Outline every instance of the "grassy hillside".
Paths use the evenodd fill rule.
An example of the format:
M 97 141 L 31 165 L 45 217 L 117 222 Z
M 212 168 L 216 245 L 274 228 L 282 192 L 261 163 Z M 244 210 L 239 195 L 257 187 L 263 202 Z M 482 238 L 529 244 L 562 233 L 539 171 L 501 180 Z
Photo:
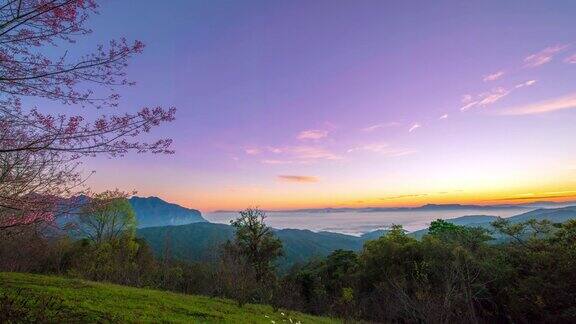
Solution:
M 316 317 L 294 312 L 280 311 L 275 314 L 270 306 L 258 305 L 247 305 L 240 307 L 233 301 L 215 298 L 179 294 L 161 291 L 128 287 L 59 277 L 17 273 L 0 273 L 0 299 L 5 305 L 8 295 L 10 300 L 27 298 L 29 302 L 23 305 L 32 313 L 40 308 L 37 304 L 45 304 L 48 311 L 31 321 L 37 321 L 40 316 L 49 322 L 105 322 L 140 323 L 147 322 L 196 323 L 273 323 L 290 322 L 290 318 L 295 323 L 337 323 L 338 321 L 327 318 Z M 54 297 L 50 302 L 46 302 L 50 297 Z M 3 314 L 6 315 L 6 309 L 2 309 Z

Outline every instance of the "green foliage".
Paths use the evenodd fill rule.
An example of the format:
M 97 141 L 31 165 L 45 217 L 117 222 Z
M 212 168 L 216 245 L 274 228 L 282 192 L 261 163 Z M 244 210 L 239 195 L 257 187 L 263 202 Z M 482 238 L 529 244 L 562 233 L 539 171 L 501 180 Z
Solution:
M 266 216 L 262 210 L 254 209 L 247 209 L 240 212 L 240 216 L 235 220 L 231 221 L 231 225 L 236 229 L 235 235 L 234 246 L 238 251 L 254 269 L 257 282 L 274 276 L 274 261 L 283 254 L 281 241 L 275 237 L 271 229 L 264 223 Z
M 572 220 L 562 224 L 531 220 L 520 222 L 498 220 L 492 225 L 499 231 L 493 235 L 512 238 L 501 244 L 493 244 L 486 229 L 460 226 L 439 220 L 431 224 L 429 233 L 419 240 L 409 237 L 400 226 L 395 226 L 385 235 L 375 240 L 367 242 L 360 253 L 338 251 L 324 259 L 311 262 L 290 272 L 282 281 L 282 286 L 294 293 L 282 304 L 301 310 L 318 314 L 328 314 L 381 322 L 575 322 L 576 315 L 576 221 Z
M 106 191 L 96 195 L 88 205 L 82 209 L 79 218 L 79 229 L 83 235 L 97 244 L 113 240 L 118 240 L 123 236 L 134 237 L 136 228 L 136 217 L 134 211 L 126 198 L 122 196 L 116 191 Z
M 458 232 L 464 226 L 459 226 L 446 221 L 442 219 L 438 219 L 435 221 L 431 222 L 431 223 L 428 229 L 428 234 L 434 236 L 439 236 L 450 235 L 450 234 Z

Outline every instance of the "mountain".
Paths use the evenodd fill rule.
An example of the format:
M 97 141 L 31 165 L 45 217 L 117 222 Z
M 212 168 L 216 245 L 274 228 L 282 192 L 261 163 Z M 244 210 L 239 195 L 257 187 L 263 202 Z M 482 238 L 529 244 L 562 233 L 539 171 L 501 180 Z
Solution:
M 206 221 L 198 210 L 186 208 L 173 203 L 169 203 L 157 197 L 141 197 L 133 196 L 129 201 L 136 214 L 139 228 L 158 226 L 177 225 L 181 225 L 199 222 L 206 222 Z
M 176 226 L 163 226 L 142 228 L 138 229 L 138 235 L 147 241 L 157 256 L 162 256 L 167 250 L 173 258 L 183 261 L 202 261 L 213 260 L 217 257 L 219 246 L 228 240 L 232 240 L 234 236 L 234 229 L 231 225 L 211 223 L 203 221 Z M 282 241 L 285 254 L 279 261 L 280 269 L 286 269 L 293 264 L 305 262 L 316 257 L 323 257 L 338 249 L 357 251 L 361 250 L 365 241 L 376 239 L 385 234 L 387 230 L 381 230 L 365 233 L 361 237 L 329 232 L 314 232 L 309 230 L 291 229 L 274 229 L 275 235 Z M 512 222 L 519 222 L 531 219 L 541 220 L 546 219 L 556 222 L 563 222 L 569 219 L 576 218 L 576 206 L 550 209 L 539 209 L 517 215 L 509 218 Z M 492 229 L 490 224 L 498 217 L 490 215 L 470 215 L 446 220 L 457 225 L 482 227 Z M 410 233 L 411 237 L 420 238 L 426 234 L 428 230 L 425 229 Z M 158 212 L 157 217 L 161 218 L 162 214 Z M 426 208 L 436 208 L 434 205 Z M 502 239 L 496 235 L 497 240 Z
M 428 204 L 416 207 L 369 207 L 351 208 L 347 207 L 339 208 L 316 208 L 287 210 L 271 210 L 266 212 L 301 213 L 328 213 L 351 212 L 402 212 L 407 211 L 411 212 L 416 211 L 443 211 L 466 210 L 477 210 L 481 211 L 484 210 L 488 211 L 493 210 L 511 210 L 509 209 L 519 210 L 523 209 L 530 210 L 535 208 L 534 206 L 506 204 L 500 205 L 475 205 L 453 204 Z M 231 212 L 233 211 L 222 210 L 221 210 L 215 212 Z
M 464 226 L 468 226 L 472 227 L 484 225 L 488 225 L 499 217 L 495 216 L 487 215 L 469 215 L 450 219 L 444 219 L 448 222 L 457 225 Z M 409 236 L 419 239 L 428 233 L 428 228 L 420 230 L 409 233 Z
M 377 239 L 382 236 L 388 233 L 388 230 L 382 229 L 378 229 L 380 230 L 377 230 L 365 233 L 360 236 L 360 238 L 364 241 L 372 240 Z
M 232 240 L 234 236 L 234 228 L 229 225 L 204 222 L 177 226 L 169 226 L 142 228 L 138 230 L 138 236 L 146 240 L 156 254 L 162 256 L 167 250 L 173 258 L 184 261 L 201 261 L 214 260 L 218 253 L 219 246 L 228 240 Z M 274 234 L 282 241 L 285 255 L 279 261 L 280 267 L 284 269 L 295 263 L 303 263 L 315 257 L 325 256 L 338 249 L 359 251 L 362 247 L 365 240 L 361 237 L 329 232 L 313 232 L 309 230 L 289 229 L 275 230 Z
M 521 205 L 521 206 L 538 208 L 558 208 L 563 207 L 576 206 L 576 201 L 555 202 L 549 201 L 538 201 L 534 202 L 522 204 Z
M 527 212 L 507 218 L 511 223 L 518 223 L 527 221 L 531 219 L 539 220 L 548 220 L 554 223 L 562 223 L 572 219 L 576 219 L 576 206 L 570 206 L 566 207 L 545 209 L 543 208 Z M 494 230 L 490 223 L 497 219 L 497 216 L 480 215 L 474 215 L 470 216 L 465 216 L 452 219 L 446 219 L 446 221 L 457 225 L 473 227 L 482 227 L 492 231 Z M 421 238 L 428 233 L 428 229 L 423 229 L 418 231 L 412 232 L 409 235 L 416 238 Z M 504 237 L 495 233 L 493 235 L 498 242 L 502 241 Z
M 508 218 L 513 222 L 521 222 L 526 221 L 530 219 L 534 219 L 541 220 L 545 219 L 555 223 L 561 223 L 567 221 L 567 220 L 576 218 L 576 206 L 570 206 L 566 207 L 545 209 L 543 208 L 535 210 Z

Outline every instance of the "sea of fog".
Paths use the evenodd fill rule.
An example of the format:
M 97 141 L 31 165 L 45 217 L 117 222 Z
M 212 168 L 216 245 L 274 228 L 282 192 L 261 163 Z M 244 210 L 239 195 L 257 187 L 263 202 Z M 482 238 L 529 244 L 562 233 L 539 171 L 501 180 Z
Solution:
M 354 235 L 358 235 L 375 230 L 388 228 L 391 224 L 400 224 L 408 231 L 414 231 L 427 228 L 430 222 L 439 218 L 447 219 L 470 215 L 488 215 L 504 217 L 508 217 L 527 212 L 527 209 L 478 210 L 472 209 L 463 210 L 429 211 L 397 211 L 367 212 L 354 211 L 344 212 L 267 212 L 266 223 L 273 228 L 282 229 L 288 228 L 299 229 L 306 229 L 314 231 L 328 231 Z M 229 224 L 230 221 L 239 215 L 233 212 L 215 212 L 202 215 L 210 222 Z

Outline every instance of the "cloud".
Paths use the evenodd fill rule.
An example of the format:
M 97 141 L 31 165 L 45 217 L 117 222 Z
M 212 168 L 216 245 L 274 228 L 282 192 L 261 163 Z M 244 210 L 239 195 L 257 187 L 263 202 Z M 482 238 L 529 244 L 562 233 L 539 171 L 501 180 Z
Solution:
M 562 51 L 568 47 L 568 45 L 556 45 L 554 46 L 548 47 L 537 53 L 527 56 L 524 60 L 524 67 L 528 68 L 532 68 L 540 66 L 550 62 L 554 57 L 554 56 Z
M 251 155 L 256 155 L 260 153 L 261 152 L 259 148 L 246 148 L 245 151 L 246 154 Z
M 268 147 L 267 150 L 273 153 L 278 154 L 282 153 L 282 149 L 277 147 Z
M 525 200 L 542 199 L 565 198 L 569 198 L 576 197 L 576 191 L 558 191 L 556 192 L 545 192 L 537 194 L 532 193 L 528 193 L 520 194 L 514 196 L 497 199 L 498 200 Z
M 478 103 L 478 106 L 484 106 L 492 104 L 498 101 L 510 93 L 510 91 L 505 89 L 506 88 L 498 87 L 489 92 L 485 93 L 481 95 L 481 99 Z
M 422 126 L 418 123 L 416 123 L 412 125 L 409 129 L 409 131 L 410 133 L 421 127 Z
M 475 99 L 469 95 L 465 95 L 462 100 L 463 106 L 459 109 L 462 111 L 466 111 L 474 107 L 482 107 L 490 105 L 495 103 L 509 94 L 512 91 L 505 89 L 507 88 L 499 87 L 486 92 L 477 95 Z
M 393 127 L 401 125 L 400 123 L 396 122 L 388 122 L 390 123 L 385 123 L 377 124 L 366 127 L 361 130 L 367 132 L 372 132 L 376 130 L 384 128 Z
M 500 79 L 503 75 L 504 77 L 505 72 L 501 70 L 491 74 L 484 76 L 483 79 L 484 82 L 494 81 Z
M 393 196 L 388 197 L 380 198 L 380 200 L 389 200 L 398 199 L 409 198 L 413 198 L 426 196 L 429 194 L 409 194 L 405 195 L 401 195 Z
M 478 104 L 478 101 L 474 101 L 469 103 L 468 103 L 461 107 L 460 110 L 462 111 L 466 111 L 475 106 Z
M 523 83 L 521 83 L 515 86 L 516 89 L 524 87 L 528 87 L 533 85 L 538 81 L 536 80 L 529 80 Z
M 564 60 L 565 63 L 572 64 L 576 64 L 576 53 L 568 57 Z
M 278 174 L 277 179 L 283 182 L 305 183 L 315 183 L 319 181 L 320 180 L 316 177 L 312 176 L 292 175 L 279 175 Z
M 417 152 L 414 150 L 398 148 L 391 148 L 388 144 L 384 143 L 375 143 L 373 144 L 368 144 L 355 147 L 351 148 L 347 150 L 348 153 L 359 152 L 363 151 L 366 152 L 376 153 L 391 157 L 395 157 L 407 155 L 412 154 Z
M 261 162 L 265 164 L 304 164 L 313 163 L 324 160 L 339 160 L 344 159 L 339 155 L 334 153 L 329 150 L 320 147 L 312 146 L 286 146 L 288 147 L 274 148 L 274 150 L 269 149 L 269 151 L 275 153 L 278 157 L 262 160 Z
M 561 110 L 571 109 L 576 108 L 576 93 L 574 93 L 569 95 L 557 98 L 547 100 L 536 103 L 504 109 L 500 114 L 503 115 L 524 115 L 541 114 Z
M 324 138 L 328 136 L 328 132 L 323 130 L 305 130 L 301 132 L 300 132 L 297 137 L 300 140 L 318 140 Z
M 321 148 L 317 147 L 299 146 L 294 147 L 285 148 L 285 152 L 298 159 L 305 160 L 339 160 L 343 158 L 333 153 L 328 150 Z
M 439 120 L 447 119 L 449 116 L 448 114 L 445 114 L 441 116 L 440 115 Z
M 294 162 L 295 161 L 287 160 L 283 160 L 265 159 L 267 160 L 262 160 L 261 163 L 266 164 L 278 165 L 287 164 L 293 164 Z

